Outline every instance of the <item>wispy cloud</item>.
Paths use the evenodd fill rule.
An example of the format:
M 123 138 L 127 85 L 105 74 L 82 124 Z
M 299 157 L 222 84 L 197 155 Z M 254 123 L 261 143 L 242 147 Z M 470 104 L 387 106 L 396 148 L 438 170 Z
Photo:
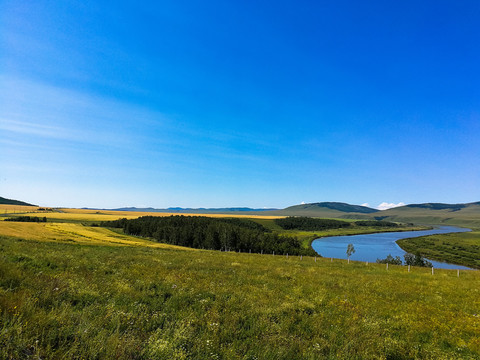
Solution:
M 383 202 L 377 206 L 377 209 L 380 210 L 386 210 L 392 208 L 403 206 L 407 205 L 406 204 L 402 202 L 396 203 L 398 204 L 392 203 Z
M 135 145 L 142 142 L 144 136 L 143 132 L 146 128 L 163 129 L 171 125 L 166 117 L 161 113 L 143 108 L 136 105 L 114 99 L 97 96 L 84 92 L 61 87 L 42 82 L 8 76 L 0 75 L 0 130 L 10 133 L 11 137 L 16 137 L 19 141 L 27 136 L 40 138 L 62 140 L 93 144 L 118 146 Z
M 4 131 L 12 132 L 22 134 L 34 135 L 38 136 L 45 137 L 60 139 L 68 139 L 72 138 L 72 133 L 65 128 L 55 126 L 38 124 L 30 122 L 19 121 L 6 119 L 2 118 L 0 121 L 0 129 Z

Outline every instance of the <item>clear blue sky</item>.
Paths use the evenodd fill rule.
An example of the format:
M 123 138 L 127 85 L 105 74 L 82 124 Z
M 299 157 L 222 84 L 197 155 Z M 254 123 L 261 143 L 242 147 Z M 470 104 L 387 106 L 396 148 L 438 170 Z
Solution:
M 359 204 L 434 202 L 465 202 L 480 201 L 480 1 L 217 1 L 0 1 L 0 195 L 48 206 L 95 207 L 146 206 L 222 207 L 226 206 L 283 207 L 303 202 L 338 201 Z

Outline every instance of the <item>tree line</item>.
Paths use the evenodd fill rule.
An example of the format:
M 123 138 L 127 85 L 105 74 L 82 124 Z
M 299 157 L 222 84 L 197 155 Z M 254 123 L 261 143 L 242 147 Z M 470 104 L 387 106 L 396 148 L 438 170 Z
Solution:
M 398 224 L 386 221 L 368 220 L 355 221 L 354 223 L 341 220 L 327 219 L 322 219 L 307 217 L 287 217 L 283 218 L 275 219 L 275 223 L 286 230 L 294 230 L 317 231 L 330 229 L 347 228 L 353 225 L 357 226 L 382 227 L 397 227 Z
M 293 236 L 280 235 L 269 231 L 260 224 L 250 220 L 233 218 L 229 219 L 194 216 L 185 216 L 181 215 L 167 217 L 145 216 L 132 220 L 122 219 L 114 221 L 102 222 L 101 226 L 107 227 L 122 228 L 126 234 L 151 238 L 158 242 L 194 248 L 242 252 L 286 254 L 295 255 L 317 255 L 313 249 L 304 247 L 299 239 Z
M 45 217 L 39 217 L 23 216 L 20 216 L 16 217 L 9 217 L 4 220 L 6 221 L 25 222 L 47 222 L 47 218 Z

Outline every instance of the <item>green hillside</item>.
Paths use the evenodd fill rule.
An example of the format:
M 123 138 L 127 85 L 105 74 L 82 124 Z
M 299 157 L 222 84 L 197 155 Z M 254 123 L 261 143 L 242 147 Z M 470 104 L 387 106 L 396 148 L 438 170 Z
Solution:
M 358 215 L 376 213 L 378 210 L 363 206 L 337 202 L 321 202 L 317 203 L 302 204 L 291 206 L 281 210 L 268 211 L 264 211 L 260 214 L 265 215 L 292 216 L 307 216 L 312 217 L 335 218 L 343 217 L 348 213 L 353 213 Z
M 0 197 L 0 204 L 5 205 L 11 205 L 28 206 L 36 206 L 38 205 L 34 205 L 21 201 Z
M 413 204 L 381 211 L 374 214 L 369 214 L 370 217 L 390 221 L 410 222 L 427 224 L 456 225 L 463 226 L 480 227 L 480 202 L 472 202 L 474 203 L 460 204 L 426 203 L 424 204 Z

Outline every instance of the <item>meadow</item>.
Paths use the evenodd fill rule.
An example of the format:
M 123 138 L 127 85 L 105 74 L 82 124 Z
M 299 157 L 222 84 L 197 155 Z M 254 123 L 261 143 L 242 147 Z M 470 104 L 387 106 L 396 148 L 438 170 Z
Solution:
M 462 271 L 436 270 L 433 276 L 430 269 L 392 266 L 387 270 L 385 265 L 309 257 L 278 256 L 188 249 L 149 241 L 103 228 L 82 225 L 83 218 L 76 223 L 17 223 L 0 221 L 0 358 L 85 359 L 319 359 L 480 359 L 480 274 L 476 271 Z

